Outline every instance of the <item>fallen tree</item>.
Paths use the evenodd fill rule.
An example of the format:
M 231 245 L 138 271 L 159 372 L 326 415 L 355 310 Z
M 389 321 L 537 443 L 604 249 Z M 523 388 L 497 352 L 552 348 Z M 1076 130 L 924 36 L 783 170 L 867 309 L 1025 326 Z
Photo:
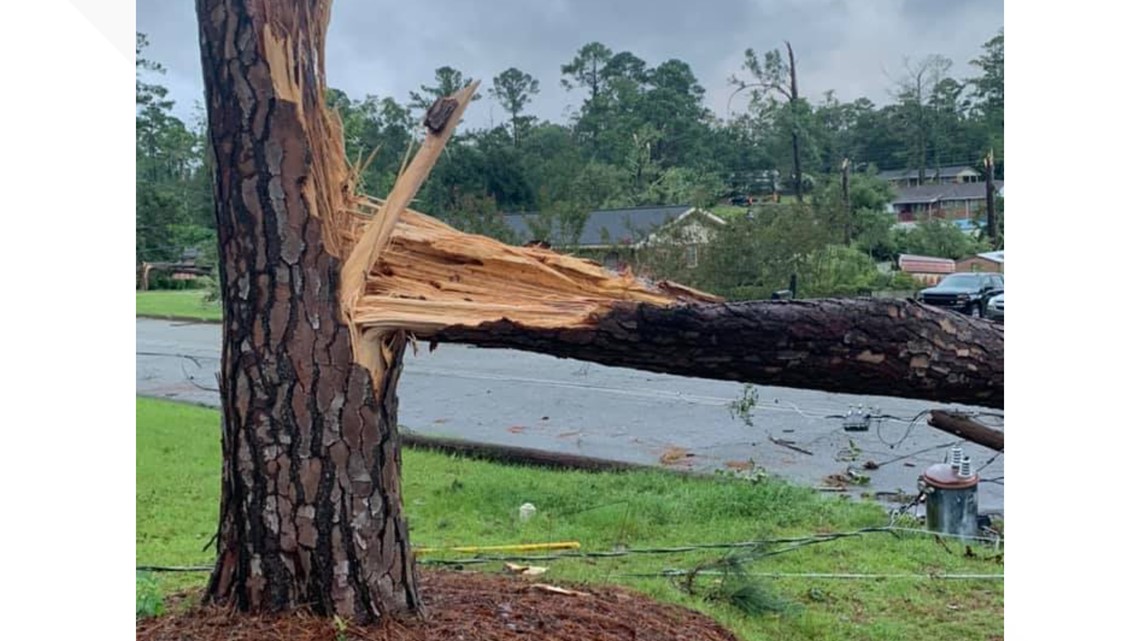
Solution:
M 508 320 L 489 321 L 475 327 L 449 326 L 434 332 L 435 339 L 469 343 L 487 347 L 509 347 L 658 372 L 845 393 L 896 396 L 996 407 L 1003 405 L 1002 335 L 988 326 L 975 327 L 908 301 L 854 299 L 678 305 L 661 307 L 644 304 L 618 304 L 582 327 L 534 328 Z
M 1003 401 L 1002 328 L 907 302 L 885 300 L 727 303 L 672 283 L 650 283 L 538 247 L 514 247 L 459 231 L 407 207 L 438 158 L 476 89 L 477 83 L 433 105 L 424 120 L 424 140 L 384 201 L 356 192 L 357 171 L 345 159 L 341 124 L 325 106 L 324 39 L 331 4 L 326 0 L 198 0 L 197 5 L 212 154 L 224 322 L 220 384 L 223 414 L 223 463 L 217 558 L 205 598 L 253 611 L 278 611 L 300 606 L 362 622 L 421 609 L 415 566 L 402 507 L 396 389 L 406 347 L 418 339 L 511 347 L 656 371 L 833 391 L 898 395 L 999 406 Z
M 966 415 L 939 410 L 932 410 L 928 419 L 928 424 L 932 427 L 955 435 L 972 442 L 999 452 L 1004 452 L 1004 432 L 989 426 L 982 424 Z

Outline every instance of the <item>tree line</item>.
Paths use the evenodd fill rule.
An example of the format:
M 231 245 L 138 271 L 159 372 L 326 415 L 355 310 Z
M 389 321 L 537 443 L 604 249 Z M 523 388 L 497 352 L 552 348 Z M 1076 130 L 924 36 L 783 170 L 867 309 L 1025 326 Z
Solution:
M 795 74 L 795 50 L 785 42 L 765 52 L 749 49 L 742 54 L 740 72 L 725 81 L 736 88 L 731 101 L 743 111 L 721 118 L 704 104 L 705 89 L 687 62 L 673 57 L 654 66 L 630 51 L 614 51 L 600 42 L 587 43 L 560 67 L 561 87 L 545 88 L 529 72 L 511 66 L 483 85 L 478 100 L 495 100 L 508 116 L 497 126 L 465 128 L 431 174 L 414 206 L 465 230 L 512 240 L 499 214 L 514 211 L 542 212 L 572 228 L 594 209 L 681 203 L 709 207 L 735 195 L 780 197 L 783 206 L 732 223 L 749 227 L 724 243 L 779 233 L 777 219 L 808 221 L 821 231 L 813 248 L 840 246 L 871 260 L 888 260 L 901 251 L 960 257 L 984 246 L 937 221 L 906 233 L 892 230 L 893 218 L 884 214 L 891 190 L 873 176 L 880 169 L 924 169 L 952 164 L 969 164 L 981 169 L 983 156 L 993 149 L 997 179 L 1003 176 L 1004 35 L 1000 32 L 982 45 L 964 75 L 952 75 L 950 61 L 940 55 L 905 61 L 886 104 L 877 105 L 864 96 L 845 103 L 828 90 L 814 103 L 801 94 L 819 88 L 802 86 Z M 139 261 L 176 260 L 184 247 L 199 246 L 212 251 L 214 222 L 204 117 L 187 124 L 175 116 L 165 87 L 142 80 L 162 74 L 162 66 L 145 58 L 146 36 L 137 34 L 137 167 L 136 253 Z M 343 120 L 347 156 L 361 168 L 361 188 L 375 195 L 386 194 L 417 140 L 420 117 L 437 97 L 449 95 L 471 81 L 458 67 L 436 68 L 433 80 L 401 100 L 391 96 L 354 97 L 332 88 L 326 98 Z M 539 91 L 561 91 L 573 103 L 568 122 L 539 121 L 529 110 Z M 711 252 L 739 262 L 758 251 L 758 246 Z M 845 160 L 850 170 L 848 193 L 842 194 L 840 177 Z M 752 264 L 724 266 L 725 271 L 752 269 Z

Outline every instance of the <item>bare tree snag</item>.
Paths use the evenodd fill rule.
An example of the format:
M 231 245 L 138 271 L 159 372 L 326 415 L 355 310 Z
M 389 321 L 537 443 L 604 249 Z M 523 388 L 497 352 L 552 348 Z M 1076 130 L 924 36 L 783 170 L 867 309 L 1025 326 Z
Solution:
M 982 424 L 964 415 L 938 410 L 933 410 L 928 420 L 929 425 L 935 428 L 955 435 L 972 442 L 1000 452 L 1004 451 L 1004 432 Z
M 907 302 L 874 300 L 723 304 L 718 298 L 671 283 L 651 283 L 539 247 L 518 248 L 462 232 L 407 208 L 462 114 L 474 84 L 436 104 L 426 117 L 423 146 L 385 201 L 357 193 L 355 175 L 346 162 L 341 124 L 324 104 L 324 38 L 330 10 L 329 0 L 197 0 L 214 181 L 224 319 L 221 369 L 223 472 L 216 563 L 205 598 L 253 611 L 279 611 L 302 605 L 362 622 L 420 609 L 414 561 L 402 509 L 396 391 L 405 347 L 414 338 L 523 349 L 656 371 L 834 391 L 895 395 L 1000 406 L 1003 400 L 1002 327 Z
M 984 165 L 986 172 L 986 216 L 987 234 L 991 241 L 996 241 L 997 237 L 996 214 L 995 207 L 994 162 L 993 152 L 991 148 L 984 161 Z
M 793 180 L 798 202 L 803 203 L 803 190 L 799 138 L 799 133 L 801 125 L 799 121 L 798 104 L 799 96 L 794 52 L 789 42 L 785 41 L 789 62 L 789 104 L 792 110 L 792 122 L 793 172 Z

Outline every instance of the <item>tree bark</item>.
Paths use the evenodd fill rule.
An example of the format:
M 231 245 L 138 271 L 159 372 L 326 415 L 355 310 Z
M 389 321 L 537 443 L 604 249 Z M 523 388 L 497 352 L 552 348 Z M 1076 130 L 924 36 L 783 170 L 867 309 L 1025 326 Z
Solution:
M 907 301 L 876 299 L 771 301 L 662 307 L 646 304 L 620 304 L 585 326 L 545 329 L 529 327 L 506 320 L 471 326 L 451 326 L 426 335 L 430 340 L 519 349 L 631 368 L 673 374 L 833 392 L 906 397 L 1000 408 L 1004 403 L 1003 328 L 999 325 Z
M 396 389 L 405 342 L 398 331 L 386 346 L 392 359 L 378 382 L 353 359 L 350 331 L 337 300 L 341 264 L 322 229 L 320 218 L 331 216 L 343 185 L 329 182 L 330 172 L 343 171 L 343 143 L 321 118 L 324 88 L 323 51 L 329 6 L 323 1 L 264 3 L 251 0 L 197 0 L 208 113 L 210 146 L 215 160 L 215 196 L 224 323 L 221 369 L 223 471 L 216 563 L 205 599 L 251 611 L 282 611 L 305 604 L 320 613 L 366 622 L 394 612 L 419 611 L 414 564 L 401 502 Z M 323 143 L 341 144 L 340 155 L 326 153 Z
M 928 420 L 928 424 L 932 427 L 958 436 L 972 442 L 1000 452 L 1004 451 L 1004 432 L 982 424 L 963 415 L 937 410 L 933 410 Z

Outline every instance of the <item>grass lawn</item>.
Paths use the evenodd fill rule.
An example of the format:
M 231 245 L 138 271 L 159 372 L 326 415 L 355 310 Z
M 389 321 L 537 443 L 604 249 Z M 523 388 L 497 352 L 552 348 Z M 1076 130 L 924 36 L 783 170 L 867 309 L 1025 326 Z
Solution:
M 218 303 L 206 303 L 203 299 L 206 290 L 155 290 L 144 292 L 136 292 L 136 315 L 143 316 L 152 316 L 211 321 L 221 321 L 221 309 Z
M 719 204 L 713 206 L 710 210 L 711 213 L 727 221 L 743 216 L 747 213 L 748 208 L 739 206 Z
M 844 531 L 885 523 L 883 511 L 871 504 L 843 501 L 779 482 L 753 482 L 729 478 L 684 478 L 661 472 L 607 473 L 564 472 L 501 465 L 412 450 L 404 451 L 404 502 L 416 546 L 492 545 L 577 540 L 585 551 L 672 546 Z M 834 639 L 913 639 L 944 640 L 994 639 L 1003 637 L 1003 581 L 995 580 L 761 578 L 763 590 L 790 604 L 782 614 L 747 615 L 727 602 L 706 599 L 713 580 L 700 579 L 701 595 L 686 594 L 672 579 L 629 576 L 672 568 L 688 569 L 724 557 L 725 551 L 702 550 L 684 553 L 638 554 L 612 558 L 567 558 L 533 563 L 550 568 L 542 580 L 565 585 L 581 582 L 623 584 L 661 599 L 705 611 L 747 639 L 829 640 Z M 216 528 L 220 467 L 219 418 L 215 410 L 141 398 L 137 400 L 136 559 L 140 565 L 198 565 L 212 562 L 212 550 L 202 551 Z M 874 533 L 810 546 L 746 563 L 748 573 L 1002 574 L 1004 567 L 987 548 L 967 558 L 964 545 L 950 541 L 943 546 L 924 534 Z M 161 574 L 157 583 L 164 592 L 205 585 L 206 574 Z M 527 523 L 519 523 L 516 509 L 524 502 L 534 503 L 538 514 Z M 499 572 L 500 562 L 474 566 Z M 422 555 L 421 560 L 447 558 L 439 555 Z

